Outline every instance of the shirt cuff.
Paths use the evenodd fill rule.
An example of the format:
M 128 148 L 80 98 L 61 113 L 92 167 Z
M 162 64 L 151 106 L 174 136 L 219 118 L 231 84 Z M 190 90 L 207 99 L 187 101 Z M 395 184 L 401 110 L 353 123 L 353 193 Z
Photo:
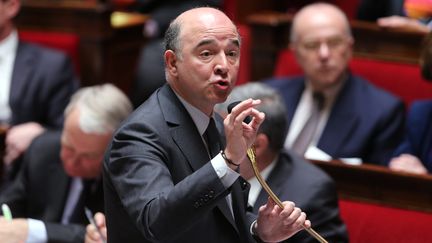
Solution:
M 220 153 L 210 161 L 216 173 L 221 180 L 222 184 L 227 188 L 228 188 L 238 179 L 239 175 L 236 171 L 232 170 L 226 163 L 221 154 Z
M 45 225 L 42 221 L 28 218 L 27 220 L 29 228 L 29 231 L 26 243 L 46 243 L 47 241 L 47 233 Z

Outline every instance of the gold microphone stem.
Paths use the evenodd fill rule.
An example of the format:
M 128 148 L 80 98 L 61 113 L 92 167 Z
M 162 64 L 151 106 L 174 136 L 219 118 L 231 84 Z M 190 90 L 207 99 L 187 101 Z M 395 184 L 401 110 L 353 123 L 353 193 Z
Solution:
M 277 205 L 281 208 L 283 209 L 284 207 L 281 201 L 273 192 L 266 182 L 262 177 L 258 169 L 258 167 L 256 162 L 255 149 L 255 148 L 252 144 L 252 147 L 247 150 L 247 155 L 251 163 L 254 173 L 257 179 L 263 188 Z M 303 229 L 304 229 L 312 236 L 321 243 L 328 243 L 325 239 L 314 230 L 303 225 Z

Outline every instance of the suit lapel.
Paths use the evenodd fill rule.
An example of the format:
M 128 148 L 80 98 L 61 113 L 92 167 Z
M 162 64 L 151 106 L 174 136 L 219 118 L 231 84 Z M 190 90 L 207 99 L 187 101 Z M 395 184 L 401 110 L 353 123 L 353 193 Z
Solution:
M 70 184 L 70 179 L 65 173 L 62 166 L 61 161 L 51 167 L 51 173 L 49 173 L 50 177 L 49 176 L 51 188 L 49 189 L 50 193 L 46 194 L 49 198 L 46 199 L 47 203 L 46 210 L 46 215 L 47 220 L 57 219 L 61 221 L 64 209 L 68 195 Z
M 202 166 L 210 161 L 206 148 L 200 135 L 192 119 L 189 114 L 175 94 L 169 86 L 165 85 L 161 90 L 161 108 L 165 118 L 170 127 L 170 131 L 173 139 L 185 157 L 191 167 L 192 171 L 195 171 L 201 168 Z M 217 207 L 224 216 L 236 230 L 238 232 L 235 222 L 228 205 L 227 201 L 224 199 L 217 204 Z M 233 184 L 231 193 L 233 201 L 243 196 L 238 181 Z M 216 123 L 219 133 L 221 130 L 220 117 L 216 117 Z M 222 139 L 223 144 L 225 143 L 223 137 Z
M 161 109 L 170 129 L 171 136 L 178 147 L 185 157 L 192 169 L 192 171 L 196 171 L 209 161 L 209 157 L 201 136 L 198 131 L 192 119 L 189 114 L 175 94 L 169 86 L 167 84 L 161 89 L 160 96 Z
M 289 82 L 289 84 L 285 86 L 284 85 L 284 89 L 281 93 L 284 95 L 285 99 L 285 104 L 287 108 L 287 114 L 288 124 L 290 125 L 295 112 L 299 102 L 302 94 L 305 87 L 305 82 L 303 78 L 299 79 L 287 80 L 281 81 L 284 82 Z
M 279 185 L 283 184 L 285 179 L 286 178 L 290 176 L 288 173 L 291 173 L 291 169 L 292 165 L 291 162 L 291 158 L 287 159 L 286 158 L 286 162 L 283 160 L 281 156 L 288 156 L 283 153 L 281 153 L 279 158 L 276 163 L 275 167 L 273 169 L 270 173 L 266 181 L 270 188 L 271 188 L 275 195 L 281 195 L 283 190 L 286 189 Z M 268 198 L 269 196 L 267 192 L 263 189 L 261 189 L 253 207 L 255 213 L 258 212 L 259 207 L 267 203 Z M 285 163 L 285 168 L 283 168 L 284 164 L 282 163 Z
M 34 58 L 34 53 L 31 48 L 21 42 L 19 42 L 12 75 L 12 79 L 10 91 L 10 97 L 9 101 L 11 105 L 18 103 L 18 100 L 22 99 L 25 89 L 26 83 L 30 80 L 28 80 L 34 70 L 34 65 L 32 65 Z
M 341 149 L 340 148 L 344 146 L 351 137 L 352 132 L 357 126 L 359 119 L 354 111 L 356 106 L 355 102 L 353 105 L 351 97 L 355 91 L 355 87 L 354 80 L 350 77 L 336 99 L 328 120 L 323 132 L 319 140 L 318 145 L 319 148 L 329 154 L 333 157 L 338 154 Z

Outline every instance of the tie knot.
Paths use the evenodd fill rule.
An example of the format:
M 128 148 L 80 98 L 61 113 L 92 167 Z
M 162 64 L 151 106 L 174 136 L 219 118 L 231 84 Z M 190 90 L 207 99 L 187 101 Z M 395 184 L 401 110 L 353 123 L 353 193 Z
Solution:
M 313 95 L 313 100 L 317 107 L 320 112 L 323 108 L 325 103 L 325 97 L 323 93 L 319 92 L 314 92 Z

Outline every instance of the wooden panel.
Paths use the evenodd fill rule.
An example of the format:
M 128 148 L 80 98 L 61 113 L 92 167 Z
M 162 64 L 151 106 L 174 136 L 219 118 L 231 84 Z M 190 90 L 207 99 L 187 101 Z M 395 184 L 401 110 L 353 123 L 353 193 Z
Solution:
M 108 82 L 113 83 L 128 93 L 135 72 L 135 68 L 139 53 L 142 46 L 145 42 L 142 32 L 142 27 L 148 16 L 134 14 L 128 15 L 119 15 L 114 12 L 113 7 L 109 4 L 98 3 L 94 2 L 70 1 L 58 1 L 38 0 L 36 1 L 25 1 L 16 22 L 19 29 L 28 30 L 63 32 L 73 33 L 79 36 L 80 41 L 79 46 L 79 56 L 81 80 L 83 86 L 98 84 Z
M 356 56 L 406 63 L 417 63 L 420 56 L 421 47 L 426 34 L 400 30 L 385 30 L 379 27 L 374 23 L 359 21 L 350 21 L 352 32 L 355 39 L 354 54 Z M 251 76 L 252 80 L 257 80 L 272 77 L 277 55 L 280 49 L 288 47 L 289 43 L 289 35 L 292 19 L 292 15 L 283 14 L 274 12 L 265 12 L 251 15 L 248 18 L 248 24 L 251 28 L 252 44 Z
M 385 167 L 367 164 L 360 165 L 351 165 L 345 164 L 339 161 L 326 162 L 318 161 L 311 161 L 329 174 L 336 182 L 337 188 L 340 198 L 373 203 L 401 208 L 428 212 L 432 212 L 432 176 L 428 175 L 418 175 L 407 173 L 392 171 Z

